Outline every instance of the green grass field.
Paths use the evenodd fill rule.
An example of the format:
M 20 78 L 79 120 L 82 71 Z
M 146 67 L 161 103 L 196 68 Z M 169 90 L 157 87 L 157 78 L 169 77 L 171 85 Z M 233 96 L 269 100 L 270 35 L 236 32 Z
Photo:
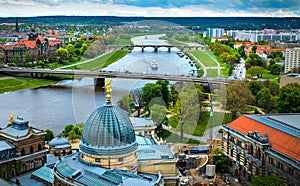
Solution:
M 73 69 L 90 70 L 98 70 L 104 68 L 128 54 L 128 51 L 122 50 L 117 50 L 119 51 L 114 51 L 110 53 L 105 55 L 102 57 L 94 60 L 90 62 L 74 66 L 69 68 L 69 69 Z
M 133 45 L 133 43 L 129 40 L 131 39 L 124 39 L 120 38 L 116 40 L 112 45 Z
M 190 51 L 193 55 L 201 61 L 201 64 L 202 62 L 204 66 L 209 67 L 215 67 L 217 66 L 216 62 L 212 60 L 210 56 L 208 55 L 203 51 Z
M 207 77 L 218 77 L 218 70 L 216 69 L 207 69 Z
M 3 94 L 1 93 L 16 91 L 31 88 L 35 88 L 43 86 L 47 86 L 56 83 L 56 81 L 48 80 L 35 79 L 27 78 L 12 78 L 14 79 L 0 80 L 0 93 Z
M 188 124 L 184 125 L 184 132 L 188 134 L 192 134 L 196 136 L 203 136 L 205 131 L 207 128 L 209 124 L 210 120 L 210 113 L 208 112 L 202 112 L 197 125 L 195 126 L 191 124 Z M 213 119 L 213 126 L 216 126 L 229 123 L 230 121 L 231 123 L 231 114 L 226 114 L 222 112 L 214 112 Z M 181 130 L 180 129 L 178 125 L 178 118 L 174 117 L 170 120 L 169 125 L 171 126 L 177 130 Z

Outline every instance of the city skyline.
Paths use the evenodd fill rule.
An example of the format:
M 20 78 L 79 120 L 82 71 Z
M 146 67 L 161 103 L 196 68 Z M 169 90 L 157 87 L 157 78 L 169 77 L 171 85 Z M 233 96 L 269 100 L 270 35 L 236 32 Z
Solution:
M 73 0 L 75 1 L 67 0 L 0 0 L 0 17 L 23 17 L 46 16 L 56 15 L 77 16 L 133 16 L 156 17 L 300 17 L 300 2 L 297 0 L 289 0 L 285 1 L 281 0 L 250 0 L 246 1 L 236 0 L 204 0 L 199 2 L 198 0 L 182 1 L 183 0 L 171 1 L 172 0 L 164 1 L 154 0 L 150 1 L 140 0 L 85 0 L 86 1 Z

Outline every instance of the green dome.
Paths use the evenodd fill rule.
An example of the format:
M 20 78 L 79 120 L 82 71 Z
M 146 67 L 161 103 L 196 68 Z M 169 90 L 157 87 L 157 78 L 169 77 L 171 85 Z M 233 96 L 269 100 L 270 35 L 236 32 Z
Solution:
M 94 155 L 101 155 L 99 156 L 108 155 L 118 155 L 130 153 L 137 149 L 137 144 L 134 131 L 133 126 L 129 118 L 124 111 L 123 111 L 118 107 L 114 106 L 108 103 L 106 105 L 97 109 L 90 115 L 85 124 L 79 149 L 83 152 Z

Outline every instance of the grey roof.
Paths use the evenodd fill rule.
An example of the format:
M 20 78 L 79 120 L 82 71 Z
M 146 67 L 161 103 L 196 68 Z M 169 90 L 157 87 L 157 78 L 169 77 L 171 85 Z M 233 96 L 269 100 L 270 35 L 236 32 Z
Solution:
M 106 105 L 97 109 L 90 115 L 85 124 L 82 136 L 81 143 L 79 147 L 81 151 L 89 154 L 100 155 L 124 154 L 134 152 L 137 148 L 137 144 L 133 127 L 131 122 L 125 112 L 118 107 L 114 106 L 108 103 Z
M 276 129 L 294 136 L 296 137 L 300 137 L 300 121 L 299 123 L 300 117 L 300 113 L 294 113 L 296 114 L 290 113 L 288 114 L 273 114 L 259 115 L 261 114 L 253 115 L 246 115 L 246 117 L 248 117 L 257 121 L 265 124 Z
M 174 154 L 173 153 L 167 145 L 147 145 L 143 146 L 138 146 L 138 161 L 141 160 L 154 160 L 171 159 L 175 160 Z
M 131 117 L 129 117 L 132 123 L 133 127 L 153 127 L 154 125 L 153 121 L 151 119 L 147 118 Z
M 79 158 L 79 153 L 74 153 L 76 154 L 69 155 L 65 157 L 55 165 L 55 173 L 63 179 L 67 177 L 73 177 L 75 182 L 85 185 L 97 185 L 101 186 L 105 185 L 110 186 L 126 185 L 139 186 L 147 186 L 154 185 L 157 180 L 157 178 L 151 181 L 146 179 L 141 176 L 128 172 L 120 170 L 113 169 L 109 169 L 94 165 L 82 162 Z
M 33 175 L 39 178 L 48 182 L 49 183 L 55 184 L 54 183 L 54 173 L 53 169 L 45 166 L 42 167 L 33 172 L 32 175 Z
M 69 145 L 70 147 L 70 141 L 69 143 L 68 139 L 65 138 L 60 136 L 58 136 L 56 137 L 49 142 L 49 146 L 54 147 L 58 148 L 56 147 L 60 146 Z
M 136 136 L 136 139 L 139 146 L 148 145 L 155 145 L 155 143 L 153 139 L 143 136 Z
M 0 141 L 0 151 L 11 149 L 14 149 L 16 147 L 14 146 L 8 142 L 6 141 Z
M 28 127 L 29 121 L 24 120 L 21 118 L 17 118 L 12 120 L 12 124 L 7 126 L 7 127 L 1 130 L 0 129 L 0 133 L 2 133 L 10 135 L 15 137 L 19 137 L 26 136 L 28 134 L 29 130 L 29 125 Z M 35 128 L 30 127 L 34 133 L 39 133 L 43 131 Z

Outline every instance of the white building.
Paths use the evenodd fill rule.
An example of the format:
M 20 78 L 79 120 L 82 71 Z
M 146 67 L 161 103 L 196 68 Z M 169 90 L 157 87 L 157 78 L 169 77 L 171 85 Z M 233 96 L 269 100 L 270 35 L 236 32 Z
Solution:
M 293 70 L 293 69 L 298 67 L 299 69 L 300 65 L 300 48 L 288 48 L 286 49 L 285 64 L 285 68 L 284 72 L 286 73 Z

